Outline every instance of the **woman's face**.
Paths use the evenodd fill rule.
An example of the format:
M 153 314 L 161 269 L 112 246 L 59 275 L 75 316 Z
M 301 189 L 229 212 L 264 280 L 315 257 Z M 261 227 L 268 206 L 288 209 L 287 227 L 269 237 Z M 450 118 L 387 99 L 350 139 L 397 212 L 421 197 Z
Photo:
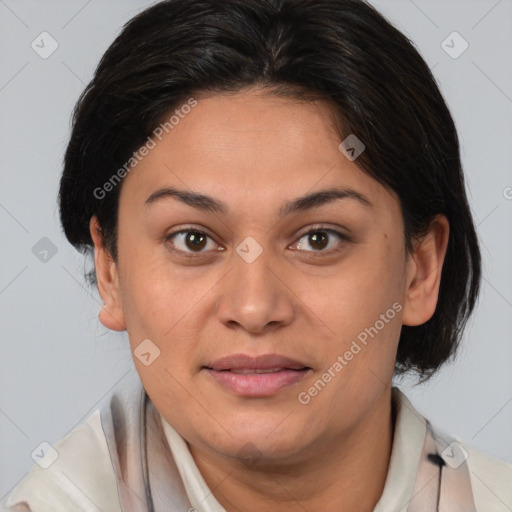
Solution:
M 240 458 L 252 450 L 261 459 L 299 460 L 308 453 L 326 451 L 337 437 L 350 433 L 376 405 L 391 381 L 407 291 L 414 270 L 404 252 L 403 222 L 398 199 L 361 170 L 341 152 L 328 105 L 321 103 L 304 103 L 247 90 L 235 95 L 217 95 L 201 98 L 179 121 L 125 178 L 120 196 L 118 227 L 118 265 L 112 264 L 115 291 L 106 300 L 110 313 L 128 332 L 135 364 L 147 393 L 164 418 L 194 447 Z M 319 193 L 334 190 L 354 190 L 361 198 Z

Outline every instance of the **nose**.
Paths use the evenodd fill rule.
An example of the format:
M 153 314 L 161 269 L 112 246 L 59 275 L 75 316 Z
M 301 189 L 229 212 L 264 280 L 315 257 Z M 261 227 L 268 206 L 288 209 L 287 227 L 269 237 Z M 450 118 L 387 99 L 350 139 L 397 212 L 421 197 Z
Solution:
M 238 327 L 254 334 L 259 334 L 291 323 L 295 314 L 293 291 L 282 272 L 280 273 L 277 262 L 264 251 L 254 261 L 248 262 L 238 255 L 234 255 L 233 268 L 221 283 L 217 306 L 217 314 L 220 321 L 230 328 Z

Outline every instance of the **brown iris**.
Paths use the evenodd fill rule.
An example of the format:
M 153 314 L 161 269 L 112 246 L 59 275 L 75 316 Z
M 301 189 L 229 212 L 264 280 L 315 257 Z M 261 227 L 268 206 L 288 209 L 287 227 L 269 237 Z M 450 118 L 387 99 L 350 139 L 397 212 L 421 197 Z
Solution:
M 207 236 L 203 233 L 202 233 L 192 231 L 187 233 L 185 239 L 185 243 L 189 249 L 193 250 L 197 250 L 199 251 L 203 249 L 206 244 Z
M 311 246 L 319 250 L 323 249 L 327 244 L 328 242 L 328 236 L 326 232 L 321 231 L 317 231 L 309 235 L 309 242 Z M 320 247 L 317 246 L 319 245 Z

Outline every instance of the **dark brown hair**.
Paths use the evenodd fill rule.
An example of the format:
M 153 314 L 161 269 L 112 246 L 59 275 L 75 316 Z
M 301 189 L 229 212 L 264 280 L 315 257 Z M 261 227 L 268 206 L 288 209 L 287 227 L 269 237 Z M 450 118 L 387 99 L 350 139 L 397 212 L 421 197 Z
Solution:
M 334 107 L 343 138 L 354 133 L 367 147 L 355 162 L 360 169 L 397 194 L 403 211 L 405 248 L 410 252 L 413 240 L 425 233 L 436 213 L 445 214 L 450 224 L 450 236 L 443 268 L 437 309 L 431 319 L 421 326 L 402 326 L 396 363 L 396 374 L 412 371 L 425 380 L 455 354 L 463 330 L 477 300 L 481 276 L 481 258 L 475 228 L 466 195 L 457 133 L 450 113 L 429 68 L 409 39 L 392 25 L 374 8 L 362 0 L 168 0 L 152 6 L 129 21 L 103 56 L 93 78 L 81 96 L 74 111 L 72 132 L 66 153 L 59 195 L 61 221 L 68 240 L 77 248 L 86 252 L 93 247 L 88 225 L 93 214 L 98 217 L 106 246 L 116 259 L 117 204 L 122 183 L 100 198 L 96 192 L 128 161 L 166 115 L 197 92 L 235 92 L 252 85 L 267 88 L 275 94 L 326 99 Z

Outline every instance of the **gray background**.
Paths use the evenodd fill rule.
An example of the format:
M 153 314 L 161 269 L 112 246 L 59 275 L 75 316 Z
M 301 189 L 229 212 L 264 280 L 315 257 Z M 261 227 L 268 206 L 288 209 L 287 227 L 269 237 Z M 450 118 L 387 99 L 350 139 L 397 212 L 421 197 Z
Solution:
M 99 60 L 123 24 L 151 2 L 140 0 L 40 1 L 0 0 L 0 36 L 2 52 L 0 71 L 0 151 L 1 159 L 0 218 L 2 249 L 0 284 L 1 355 L 0 360 L 0 499 L 19 481 L 33 463 L 30 453 L 43 441 L 54 443 L 85 418 L 133 368 L 126 334 L 109 332 L 96 320 L 99 309 L 98 296 L 83 283 L 84 259 L 65 240 L 59 227 L 56 197 L 63 153 L 69 134 L 69 119 L 74 103 L 90 78 Z M 435 424 L 491 454 L 512 462 L 512 264 L 512 185 L 512 0 L 428 0 L 385 0 L 370 2 L 411 38 L 433 71 L 459 128 L 470 200 L 481 241 L 484 261 L 483 292 L 476 312 L 467 328 L 459 359 L 428 384 L 412 389 L 408 380 L 400 385 L 418 409 Z M 31 43 L 45 30 L 58 42 L 58 49 L 45 60 L 31 48 Z M 455 30 L 470 44 L 467 50 L 454 60 L 440 45 Z M 31 250 L 44 236 L 50 239 L 58 252 L 42 261 Z M 460 41 L 447 39 L 454 52 L 461 48 Z

